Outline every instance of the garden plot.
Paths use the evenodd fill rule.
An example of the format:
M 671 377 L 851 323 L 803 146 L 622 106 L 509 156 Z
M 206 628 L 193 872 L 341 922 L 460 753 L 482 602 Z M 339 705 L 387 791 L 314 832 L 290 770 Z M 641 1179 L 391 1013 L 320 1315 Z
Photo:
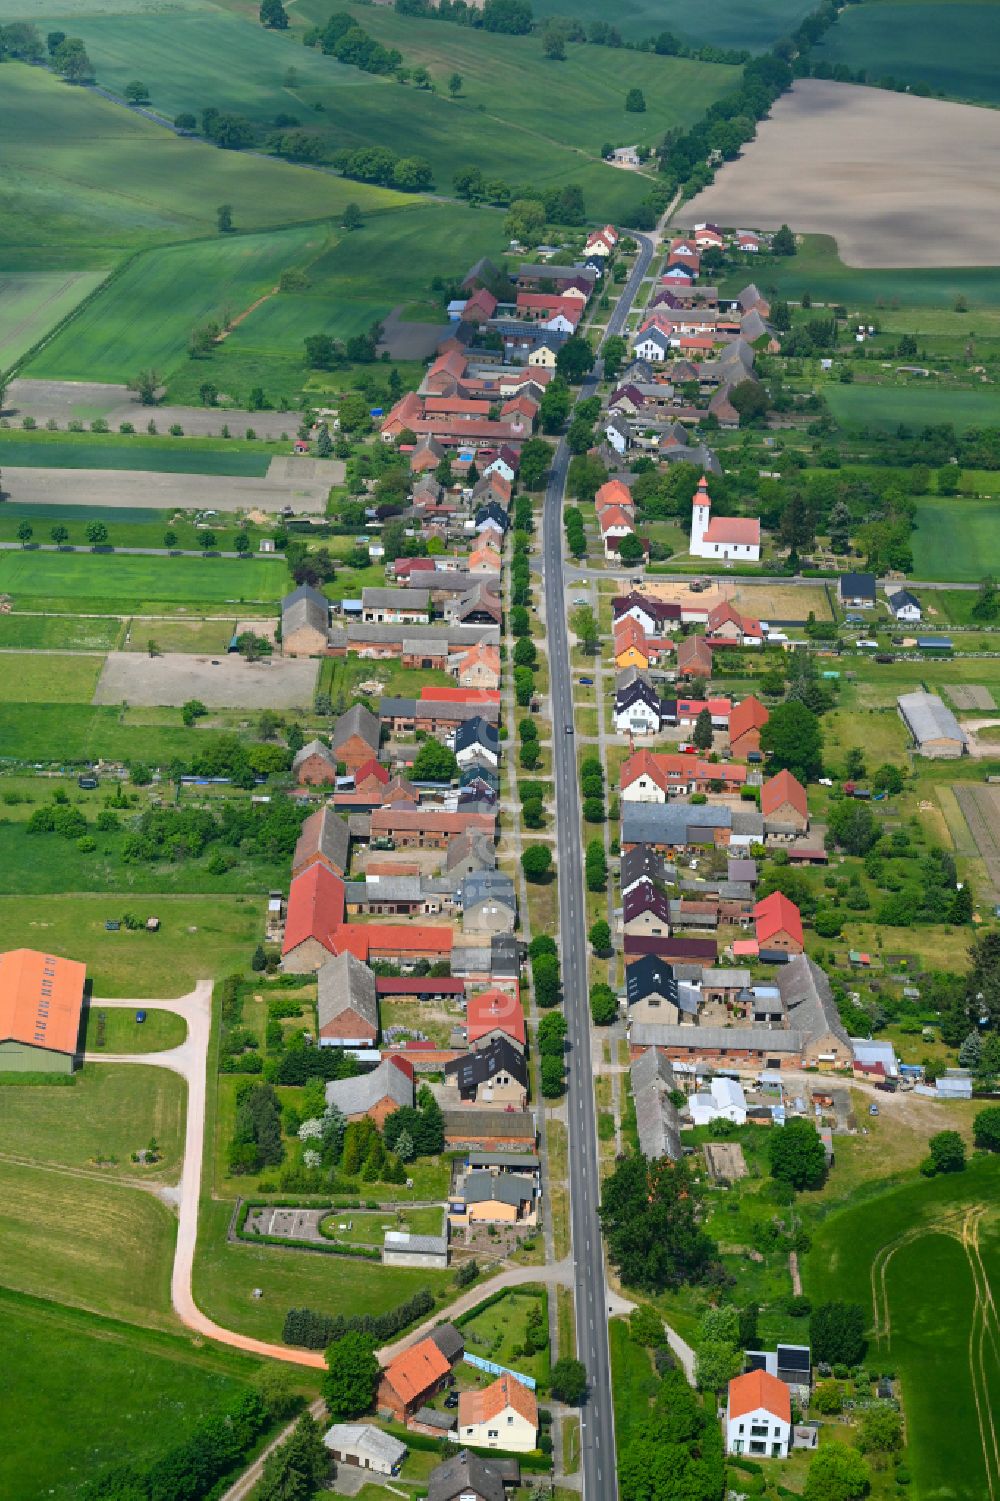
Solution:
M 958 710 L 984 710 L 991 711 L 995 709 L 996 705 L 991 691 L 982 685 L 949 685 L 946 691 L 954 706 Z
M 25 378 L 12 381 L 5 397 L 5 414 L 16 418 L 32 417 L 40 424 L 54 419 L 61 426 L 74 419 L 85 421 L 103 417 L 114 431 L 122 422 L 130 422 L 141 433 L 151 419 L 163 434 L 175 423 L 183 427 L 185 436 L 221 436 L 222 425 L 227 425 L 234 436 L 242 436 L 250 426 L 260 439 L 279 439 L 283 433 L 291 436 L 297 429 L 302 417 L 298 411 L 254 411 L 220 407 L 169 406 L 143 406 L 125 385 L 115 383 Z
M 296 512 L 323 514 L 335 476 L 332 466 L 320 480 L 309 477 L 312 467 L 309 460 L 303 476 L 278 468 L 278 478 L 260 478 L 182 473 L 174 474 L 145 470 L 120 470 L 4 467 L 4 487 L 10 502 L 33 505 L 110 507 L 114 509 L 144 506 L 167 510 L 209 509 L 229 513 L 253 510 L 274 514 L 289 505 Z
M 1000 792 L 1000 787 L 978 784 L 955 784 L 953 791 L 973 837 L 991 883 L 993 900 L 1000 899 Z
M 213 658 L 182 653 L 167 653 L 153 658 L 117 651 L 108 655 L 94 695 L 94 704 L 126 704 L 143 707 L 166 706 L 180 707 L 190 699 L 200 700 L 208 709 L 289 709 L 311 705 L 318 667 L 317 661 L 272 659 L 249 663 L 237 653 Z
M 797 231 L 834 235 L 844 263 L 859 267 L 988 266 L 997 264 L 1000 223 L 1000 186 L 994 168 L 1000 146 L 1000 114 L 968 106 L 835 82 L 801 79 L 772 108 L 771 117 L 761 123 L 756 140 L 685 208 L 685 224 L 705 221 L 776 228 L 785 221 Z

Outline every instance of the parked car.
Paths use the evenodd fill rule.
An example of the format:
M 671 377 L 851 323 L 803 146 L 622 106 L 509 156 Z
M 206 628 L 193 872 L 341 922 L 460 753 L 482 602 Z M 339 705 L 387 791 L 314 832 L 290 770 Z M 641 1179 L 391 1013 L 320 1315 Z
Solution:
M 872 1102 L 869 1107 L 869 1116 L 879 1116 L 879 1108 L 876 1102 Z
M 147 1014 L 145 1010 L 138 1010 L 135 1015 L 135 1022 L 138 1024 L 142 1024 L 145 1022 Z

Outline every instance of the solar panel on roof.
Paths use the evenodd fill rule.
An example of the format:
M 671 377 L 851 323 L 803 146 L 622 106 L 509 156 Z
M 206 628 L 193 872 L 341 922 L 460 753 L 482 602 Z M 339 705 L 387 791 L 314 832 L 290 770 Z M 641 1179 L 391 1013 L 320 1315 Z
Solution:
M 809 1347 L 778 1344 L 777 1349 L 777 1360 L 780 1368 L 808 1373 L 810 1369 L 810 1352 Z

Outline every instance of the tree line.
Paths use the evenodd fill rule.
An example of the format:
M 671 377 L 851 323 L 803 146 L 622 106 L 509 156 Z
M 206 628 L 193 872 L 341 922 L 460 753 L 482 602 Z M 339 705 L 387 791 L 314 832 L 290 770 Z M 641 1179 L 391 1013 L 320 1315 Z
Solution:
M 377 1343 L 387 1342 L 433 1311 L 435 1304 L 434 1295 L 427 1289 L 419 1289 L 411 1298 L 382 1314 L 326 1315 L 307 1308 L 291 1308 L 286 1315 L 282 1337 L 285 1343 L 315 1349 L 323 1349 L 343 1339 L 347 1334 L 358 1333 L 368 1336 Z

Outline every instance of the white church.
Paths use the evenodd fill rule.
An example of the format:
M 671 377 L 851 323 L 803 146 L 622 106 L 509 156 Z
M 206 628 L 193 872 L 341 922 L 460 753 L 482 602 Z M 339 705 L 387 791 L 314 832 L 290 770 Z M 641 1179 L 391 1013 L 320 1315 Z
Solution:
M 693 499 L 689 552 L 692 556 L 725 561 L 760 561 L 760 523 L 757 518 L 711 517 L 711 499 L 708 492 L 706 476 L 702 476 Z

